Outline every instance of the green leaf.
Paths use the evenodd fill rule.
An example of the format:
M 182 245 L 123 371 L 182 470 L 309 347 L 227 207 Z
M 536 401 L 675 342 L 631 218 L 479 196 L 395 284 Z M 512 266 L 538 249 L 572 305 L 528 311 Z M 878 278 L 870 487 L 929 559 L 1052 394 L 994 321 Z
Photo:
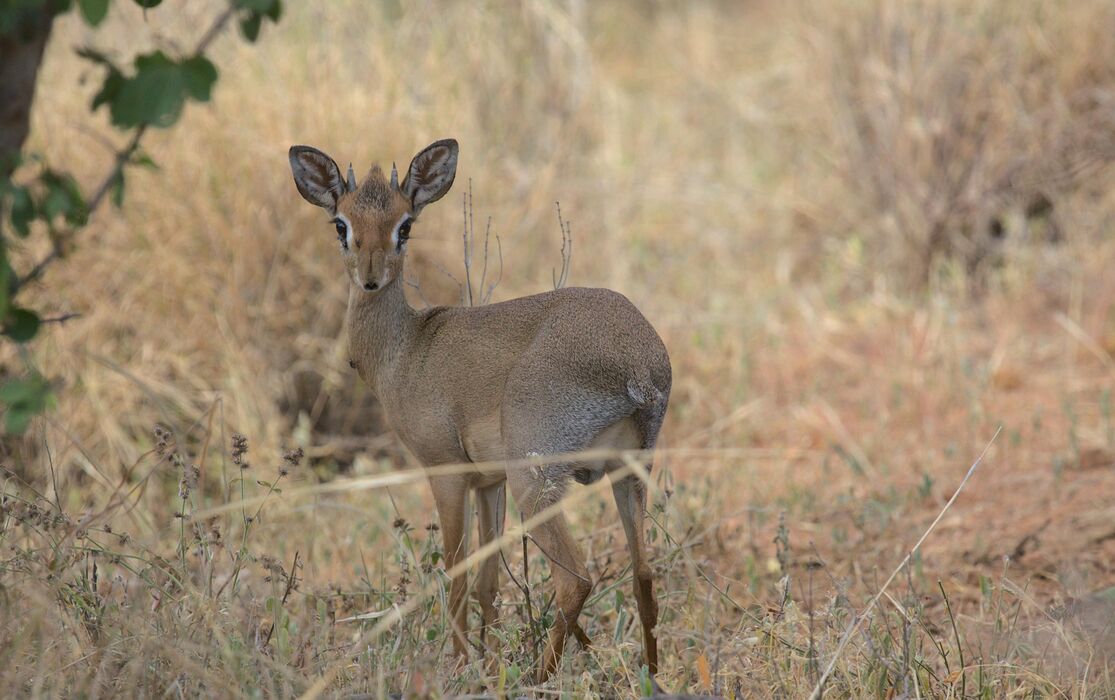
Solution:
M 250 12 L 245 18 L 241 19 L 240 26 L 242 33 L 247 41 L 251 42 L 255 42 L 258 37 L 262 23 L 263 15 L 257 12 Z
M 26 406 L 10 406 L 5 415 L 5 429 L 8 434 L 20 434 L 24 432 L 32 419 L 37 412 Z
M 30 233 L 30 223 L 36 216 L 34 203 L 27 188 L 18 186 L 11 186 L 10 218 L 12 225 L 18 235 L 25 238 Z
M 214 64 L 203 56 L 197 56 L 184 61 L 181 65 L 184 77 L 186 89 L 195 100 L 204 102 L 210 100 L 212 85 L 217 80 L 218 72 Z
M 93 27 L 98 26 L 106 16 L 109 4 L 109 0 L 79 0 L 79 9 L 87 24 Z
M 147 154 L 141 151 L 137 151 L 130 160 L 130 164 L 136 165 L 157 171 L 159 168 L 156 162 Z
M 43 204 L 44 213 L 48 220 L 54 220 L 57 216 L 67 214 L 69 210 L 70 202 L 64 190 L 60 188 L 51 188 L 44 199 Z
M 32 375 L 32 378 L 17 380 L 10 380 L 4 383 L 0 388 L 0 402 L 8 405 L 12 405 L 27 401 L 34 396 L 35 388 Z
M 0 152 L 0 171 L 12 172 L 20 166 L 22 162 L 22 156 L 18 151 L 12 150 L 5 152 Z M 0 183 L 0 195 L 3 191 L 4 183 Z M 0 31 L 0 37 L 4 34 Z
M 212 84 L 217 78 L 217 70 L 209 60 L 199 56 L 180 62 L 175 62 L 160 51 L 136 57 L 135 66 L 137 71 L 133 77 L 123 79 L 113 95 L 111 90 L 101 90 L 108 95 L 113 124 L 123 128 L 130 128 L 145 124 L 164 128 L 173 124 L 179 117 L 187 96 L 199 101 L 207 101 L 210 97 Z M 112 88 L 108 85 L 111 75 L 106 80 L 106 88 Z
M 107 73 L 100 89 L 93 99 L 90 109 L 95 110 L 103 104 L 111 104 L 116 98 L 125 81 L 123 74 L 111 59 L 105 54 L 91 47 L 84 47 L 75 51 L 79 56 L 89 61 L 106 68 Z
M 125 83 L 125 78 L 119 71 L 111 67 L 105 78 L 100 91 L 95 95 L 91 104 L 90 110 L 95 110 L 103 104 L 113 104 L 116 100 Z
M 652 678 L 646 665 L 644 665 L 639 668 L 639 683 L 642 688 L 642 695 L 648 697 L 655 694 L 654 686 Z
M 280 0 L 234 0 L 234 5 L 245 11 L 240 21 L 240 27 L 243 35 L 250 42 L 255 42 L 259 35 L 263 19 L 267 18 L 273 22 L 277 22 L 282 15 L 282 4 Z
M 145 124 L 167 128 L 177 120 L 184 102 L 184 83 L 180 66 L 159 51 L 137 57 L 135 61 L 136 73 L 133 77 L 125 79 L 110 102 L 110 110 L 113 123 L 124 128 L 130 128 Z
M 14 308 L 11 312 L 4 327 L 4 333 L 17 343 L 25 343 L 34 338 L 41 324 L 41 320 L 37 314 L 27 309 Z
M 272 6 L 276 4 L 276 0 L 234 0 L 234 5 L 240 8 L 252 11 L 258 13 L 266 13 L 272 10 Z
M 5 417 L 5 428 L 8 433 L 22 433 L 34 416 L 42 412 L 47 406 L 50 400 L 49 384 L 40 374 L 34 373 L 26 378 L 10 380 L 0 387 L 0 402 L 7 406 Z
M 145 9 L 148 9 L 156 7 L 161 4 L 162 0 L 133 0 L 136 4 Z
M 42 214 L 49 224 L 58 216 L 64 217 L 69 224 L 76 226 L 85 225 L 87 217 L 85 202 L 75 181 L 70 175 L 48 171 L 41 176 L 41 180 L 47 191 L 42 203 Z
M 13 278 L 13 272 L 7 259 L 6 249 L 4 248 L 2 239 L 0 242 L 0 318 L 6 317 L 10 306 L 11 282 Z

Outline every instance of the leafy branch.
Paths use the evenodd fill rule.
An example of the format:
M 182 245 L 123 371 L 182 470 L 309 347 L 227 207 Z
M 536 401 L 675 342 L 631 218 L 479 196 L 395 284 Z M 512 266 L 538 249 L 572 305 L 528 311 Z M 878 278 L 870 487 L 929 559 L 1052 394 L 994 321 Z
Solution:
M 123 206 L 127 166 L 157 167 L 153 159 L 139 148 L 149 128 L 169 128 L 178 121 L 187 102 L 209 102 L 219 71 L 204 53 L 232 20 L 238 20 L 242 35 L 253 43 L 258 37 L 264 20 L 278 22 L 282 11 L 281 0 L 229 0 L 228 6 L 217 15 L 189 54 L 178 58 L 157 50 L 137 56 L 130 68 L 122 68 L 107 54 L 91 47 L 81 48 L 77 54 L 106 70 L 103 81 L 90 106 L 91 112 L 106 106 L 113 127 L 131 133 L 125 145 L 114 153 L 111 167 L 87 199 L 72 175 L 50 167 L 39 157 L 0 147 L 0 226 L 7 220 L 9 232 L 0 227 L 0 331 L 9 341 L 22 345 L 34 340 L 44 321 L 37 312 L 17 304 L 16 296 L 29 285 L 40 280 L 51 265 L 64 257 L 77 233 L 88 225 L 90 217 L 109 197 L 117 207 Z M 76 7 L 87 25 L 97 28 L 106 17 L 112 0 L 20 0 L 0 6 L 0 38 L 13 39 L 2 46 L 26 55 L 26 43 L 37 40 L 40 53 L 32 67 L 31 79 L 20 75 L 28 89 L 23 96 L 28 103 L 37 75 L 37 61 L 54 16 Z M 27 353 L 21 353 L 27 366 L 26 377 L 10 379 L 0 387 L 0 404 L 6 408 L 4 424 L 7 433 L 23 432 L 31 419 L 51 404 L 50 383 L 28 364 Z M 43 230 L 50 243 L 50 250 L 20 275 L 12 268 L 8 253 L 15 239 L 28 239 L 36 229 Z M 1 144 L 11 144 L 20 149 L 27 126 L 25 122 L 2 134 L 7 125 L 0 125 Z M 159 6 L 163 0 L 132 0 L 146 11 Z M 37 170 L 37 175 L 17 183 L 13 175 L 19 167 L 25 173 Z M 15 65 L 2 51 L 0 62 Z

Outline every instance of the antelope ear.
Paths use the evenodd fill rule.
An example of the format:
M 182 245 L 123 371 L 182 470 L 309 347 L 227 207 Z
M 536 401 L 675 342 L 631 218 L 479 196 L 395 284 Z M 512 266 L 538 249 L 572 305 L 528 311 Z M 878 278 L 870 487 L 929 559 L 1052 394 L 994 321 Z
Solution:
M 444 139 L 436 142 L 428 146 L 416 155 L 412 161 L 401 187 L 402 194 L 410 200 L 415 216 L 426 205 L 438 200 L 446 194 L 452 186 L 455 176 L 458 152 L 458 142 L 453 139 Z
M 321 151 L 312 147 L 296 145 L 289 148 L 289 159 L 295 183 L 301 196 L 312 204 L 334 212 L 340 197 L 347 189 L 337 162 Z

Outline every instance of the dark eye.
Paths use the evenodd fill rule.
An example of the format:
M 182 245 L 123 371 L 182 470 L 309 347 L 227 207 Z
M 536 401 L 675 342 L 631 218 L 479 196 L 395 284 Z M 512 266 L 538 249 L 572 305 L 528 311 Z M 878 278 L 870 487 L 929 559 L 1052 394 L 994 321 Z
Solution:
M 399 226 L 397 234 L 397 250 L 401 250 L 402 246 L 409 238 L 411 227 L 411 221 L 408 219 Z
M 342 248 L 347 249 L 348 248 L 347 237 L 348 231 L 346 223 L 338 218 L 333 220 Z

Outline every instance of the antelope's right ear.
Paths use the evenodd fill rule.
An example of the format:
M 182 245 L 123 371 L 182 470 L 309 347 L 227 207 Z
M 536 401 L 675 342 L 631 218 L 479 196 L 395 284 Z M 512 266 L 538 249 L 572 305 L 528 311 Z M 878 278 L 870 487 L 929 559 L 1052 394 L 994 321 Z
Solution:
M 431 144 L 416 155 L 412 161 L 401 187 L 402 194 L 411 201 L 413 213 L 416 217 L 423 207 L 443 197 L 450 189 L 454 181 L 457 166 L 458 144 L 455 139 L 444 139 Z
M 301 195 L 310 203 L 334 212 L 341 195 L 346 191 L 347 186 L 336 162 L 320 150 L 308 146 L 294 145 L 289 150 L 289 159 L 295 183 Z

